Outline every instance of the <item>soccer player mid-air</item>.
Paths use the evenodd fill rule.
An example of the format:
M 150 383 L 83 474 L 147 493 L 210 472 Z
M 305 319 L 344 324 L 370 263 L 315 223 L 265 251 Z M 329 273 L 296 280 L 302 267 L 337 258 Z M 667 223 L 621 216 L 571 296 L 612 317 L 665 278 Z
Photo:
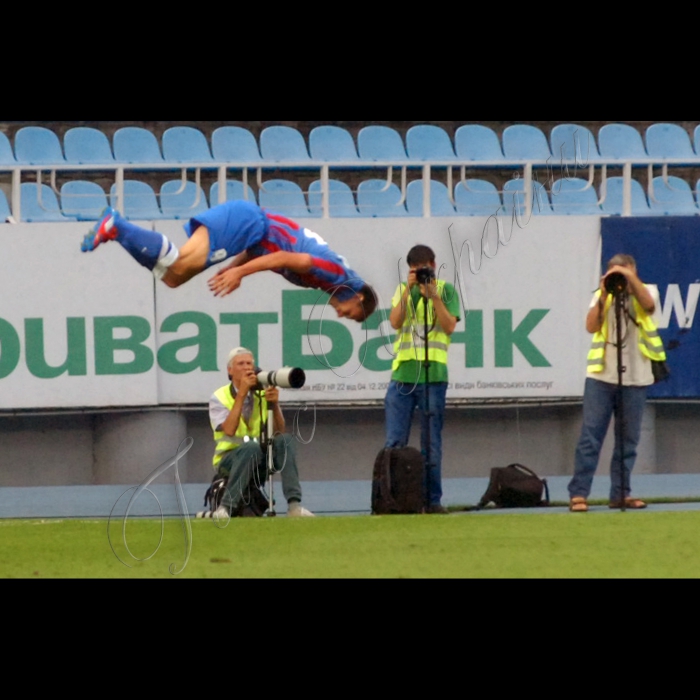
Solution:
M 224 297 L 237 290 L 246 276 L 269 270 L 281 275 L 295 286 L 322 290 L 331 296 L 329 302 L 339 317 L 362 322 L 375 311 L 377 304 L 376 292 L 354 272 L 343 257 L 335 253 L 321 237 L 291 220 L 246 201 L 230 201 L 197 215 L 184 225 L 189 240 L 179 249 L 162 234 L 144 229 L 132 223 L 111 208 L 105 210 L 100 220 L 82 242 L 82 252 L 91 252 L 104 243 L 115 240 L 140 264 L 153 272 L 154 276 L 172 288 L 178 287 L 209 268 L 231 258 L 233 262 L 210 279 L 209 286 L 216 297 Z

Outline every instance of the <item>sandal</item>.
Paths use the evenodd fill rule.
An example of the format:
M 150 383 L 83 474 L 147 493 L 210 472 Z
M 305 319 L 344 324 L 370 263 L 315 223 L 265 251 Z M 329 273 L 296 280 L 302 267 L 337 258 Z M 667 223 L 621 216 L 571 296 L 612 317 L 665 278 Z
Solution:
M 573 513 L 587 513 L 589 510 L 587 499 L 582 497 L 573 497 L 570 502 L 570 506 L 569 510 Z
M 624 507 L 629 510 L 639 510 L 646 509 L 647 505 L 644 501 L 630 497 L 625 499 L 624 504 Z M 622 510 L 623 504 L 621 501 L 612 501 L 609 505 L 609 509 L 613 509 Z

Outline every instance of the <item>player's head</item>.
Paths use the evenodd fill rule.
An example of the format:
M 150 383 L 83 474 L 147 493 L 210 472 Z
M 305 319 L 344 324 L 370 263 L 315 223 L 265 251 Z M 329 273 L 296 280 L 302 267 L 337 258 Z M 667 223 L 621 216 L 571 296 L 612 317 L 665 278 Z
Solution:
M 255 370 L 255 360 L 252 352 L 246 348 L 240 347 L 233 349 L 229 355 L 227 367 L 229 379 L 234 382 L 238 382 L 244 376 Z
M 377 307 L 377 296 L 375 291 L 371 286 L 364 284 L 359 292 L 354 293 L 350 298 L 340 297 L 337 293 L 331 296 L 330 304 L 336 311 L 339 318 L 347 318 L 362 323 L 374 313 Z

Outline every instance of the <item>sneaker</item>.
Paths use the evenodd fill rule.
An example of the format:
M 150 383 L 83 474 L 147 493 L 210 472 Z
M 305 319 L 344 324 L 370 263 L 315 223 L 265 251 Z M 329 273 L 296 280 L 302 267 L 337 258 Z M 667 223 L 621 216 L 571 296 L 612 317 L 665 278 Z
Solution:
M 105 242 L 115 240 L 118 234 L 116 223 L 117 211 L 111 208 L 108 208 L 103 211 L 100 221 L 94 227 L 91 232 L 84 237 L 81 248 L 82 252 L 92 252 L 100 245 Z
M 217 520 L 230 520 L 230 514 L 228 509 L 222 506 L 217 509 L 213 514 L 212 519 Z
M 295 503 L 290 506 L 288 513 L 288 517 L 293 518 L 312 518 L 316 516 L 308 510 L 302 507 L 300 503 Z
M 426 514 L 431 515 L 449 515 L 449 511 L 441 505 L 434 505 L 426 508 Z

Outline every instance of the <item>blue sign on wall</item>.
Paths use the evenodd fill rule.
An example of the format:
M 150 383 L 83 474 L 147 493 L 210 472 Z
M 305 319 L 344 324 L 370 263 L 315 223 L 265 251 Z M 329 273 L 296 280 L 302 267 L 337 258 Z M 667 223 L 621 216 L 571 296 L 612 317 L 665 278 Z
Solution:
M 606 218 L 602 220 L 603 252 L 603 268 L 607 270 L 607 263 L 614 255 L 622 253 L 631 255 L 636 259 L 640 278 L 644 283 L 658 286 L 662 308 L 657 312 L 662 320 L 659 329 L 664 342 L 672 375 L 669 381 L 655 385 L 650 391 L 650 398 L 700 398 L 700 320 L 697 316 L 700 296 L 700 217 L 659 217 L 655 218 Z

